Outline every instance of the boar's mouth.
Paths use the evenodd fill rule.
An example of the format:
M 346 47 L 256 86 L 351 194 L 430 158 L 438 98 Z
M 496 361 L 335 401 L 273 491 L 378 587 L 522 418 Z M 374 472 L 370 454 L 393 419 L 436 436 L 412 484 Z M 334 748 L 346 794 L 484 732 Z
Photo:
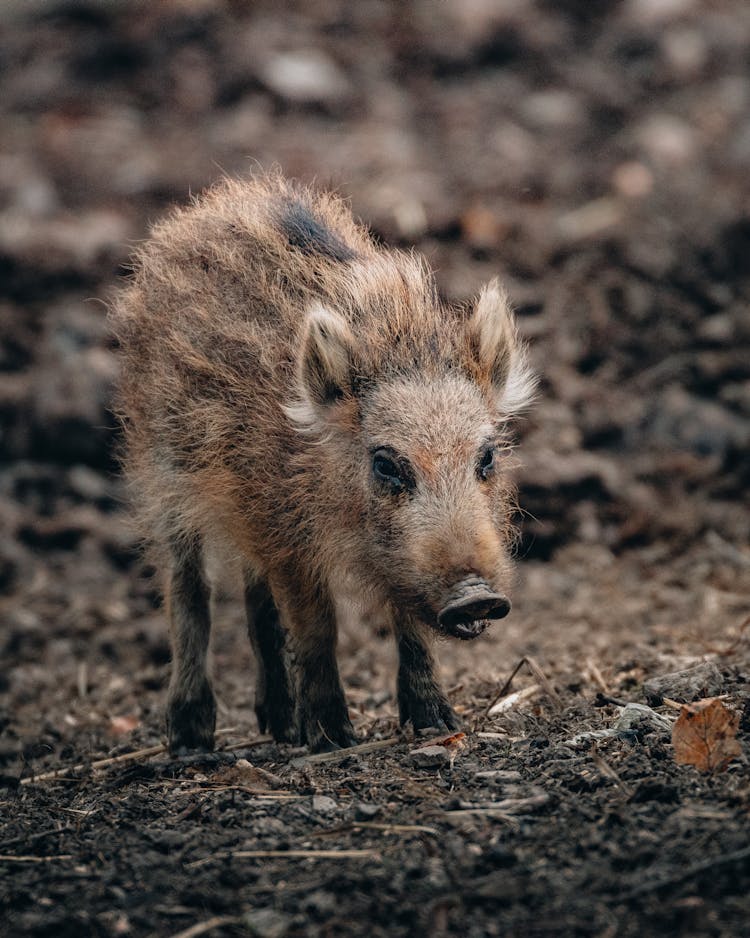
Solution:
M 444 633 L 463 640 L 471 640 L 482 634 L 493 620 L 504 618 L 510 612 L 511 604 L 508 598 L 492 590 L 484 581 L 474 578 L 461 582 L 455 589 L 447 603 L 438 614 L 438 625 Z

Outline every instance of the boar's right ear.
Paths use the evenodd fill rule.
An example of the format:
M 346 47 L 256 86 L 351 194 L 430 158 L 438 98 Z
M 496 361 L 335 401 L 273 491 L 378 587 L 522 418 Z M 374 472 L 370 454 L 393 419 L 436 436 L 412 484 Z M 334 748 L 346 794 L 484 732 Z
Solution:
M 303 332 L 297 364 L 299 401 L 286 408 L 288 414 L 298 426 L 310 428 L 317 422 L 322 410 L 345 396 L 351 389 L 351 381 L 354 370 L 355 340 L 345 318 L 317 304 L 309 310 Z
M 468 324 L 469 340 L 472 355 L 479 366 L 480 373 L 488 376 L 492 386 L 498 410 L 504 415 L 510 416 L 523 410 L 532 402 L 536 385 L 536 379 L 528 363 L 525 346 L 518 336 L 512 311 L 506 294 L 496 279 L 486 285 L 480 295 Z

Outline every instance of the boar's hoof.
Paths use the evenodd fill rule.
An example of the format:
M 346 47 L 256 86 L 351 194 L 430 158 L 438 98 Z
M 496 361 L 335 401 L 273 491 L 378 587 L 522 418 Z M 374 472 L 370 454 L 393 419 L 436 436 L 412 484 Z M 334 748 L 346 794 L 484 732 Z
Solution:
M 309 746 L 310 752 L 315 754 L 338 751 L 342 749 L 349 748 L 356 745 L 360 742 L 356 736 L 347 737 L 343 745 L 337 742 L 333 742 L 325 737 L 321 737 L 314 743 Z
M 356 745 L 358 741 L 350 720 L 343 692 L 338 692 L 331 694 L 307 692 L 303 688 L 298 697 L 300 737 L 302 744 L 307 744 L 311 752 L 323 752 L 346 748 Z
M 288 743 L 297 744 L 299 740 L 299 731 L 296 723 L 294 703 L 288 695 L 282 699 L 272 700 L 270 695 L 261 701 L 256 701 L 255 711 L 259 727 L 261 733 L 269 732 L 277 743 Z
M 206 684 L 198 695 L 187 698 L 174 698 L 169 701 L 167 713 L 167 731 L 169 752 L 174 755 L 183 755 L 192 751 L 214 751 L 214 735 L 216 719 L 216 703 L 210 685 Z
M 268 714 L 256 706 L 256 713 L 261 733 L 269 732 L 276 743 L 290 743 L 295 745 L 298 743 L 300 734 L 293 718 L 286 714 L 282 714 L 272 711 Z
M 334 731 L 331 727 L 322 728 L 320 724 L 316 723 L 313 731 L 309 726 L 305 735 L 311 753 L 318 753 L 329 752 L 347 748 L 357 745 L 359 741 L 350 723 L 345 724 Z
M 458 730 L 461 724 L 458 717 L 448 701 L 442 696 L 419 697 L 413 694 L 409 694 L 402 697 L 399 701 L 400 721 L 402 726 L 410 721 L 415 733 L 431 730 L 439 732 L 448 732 Z

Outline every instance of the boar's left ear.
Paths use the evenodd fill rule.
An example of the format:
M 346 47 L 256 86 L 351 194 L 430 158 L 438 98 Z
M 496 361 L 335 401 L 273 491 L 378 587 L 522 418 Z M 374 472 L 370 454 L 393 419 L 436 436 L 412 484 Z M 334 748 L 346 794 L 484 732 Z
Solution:
M 346 320 L 337 313 L 316 304 L 309 310 L 302 334 L 297 363 L 297 375 L 299 400 L 285 408 L 288 416 L 302 429 L 313 429 L 326 408 L 346 395 L 350 390 L 355 367 L 355 339 Z
M 532 402 L 536 384 L 536 379 L 528 364 L 525 346 L 518 336 L 513 314 L 505 292 L 495 279 L 483 288 L 468 324 L 469 340 L 472 354 L 483 373 L 488 376 L 494 390 L 496 405 L 501 413 L 509 416 L 525 409 Z
M 355 340 L 348 324 L 342 316 L 317 304 L 309 311 L 303 337 L 299 360 L 299 377 L 306 396 L 313 404 L 324 405 L 332 403 L 342 397 L 350 389 L 354 366 Z

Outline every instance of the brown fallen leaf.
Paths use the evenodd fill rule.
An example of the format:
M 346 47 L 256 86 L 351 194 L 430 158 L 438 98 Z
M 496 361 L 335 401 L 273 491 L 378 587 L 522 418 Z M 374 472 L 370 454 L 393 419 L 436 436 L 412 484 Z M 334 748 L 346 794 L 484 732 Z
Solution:
M 457 732 L 451 735 L 440 737 L 429 737 L 419 748 L 425 748 L 429 746 L 443 746 L 449 749 L 460 747 L 464 745 L 463 741 L 467 735 L 463 732 Z
M 460 750 L 465 744 L 466 733 L 462 732 L 458 732 L 447 736 L 436 738 L 431 738 L 419 748 L 425 748 L 428 746 L 440 746 L 445 747 L 450 757 L 451 768 Z
M 682 707 L 680 715 L 673 728 L 672 738 L 675 754 L 675 761 L 679 764 L 692 765 L 705 772 L 713 772 L 722 771 L 743 750 L 736 738 L 739 722 L 739 715 L 734 713 L 719 698 L 707 698 Z
M 475 204 L 467 209 L 461 217 L 460 222 L 463 236 L 466 242 L 473 248 L 480 250 L 490 250 L 496 246 L 508 232 L 508 226 L 492 211 L 480 205 Z
M 140 725 L 140 721 L 138 717 L 134 715 L 116 716 L 111 718 L 109 726 L 110 732 L 116 736 L 120 736 L 128 734 L 132 732 Z

